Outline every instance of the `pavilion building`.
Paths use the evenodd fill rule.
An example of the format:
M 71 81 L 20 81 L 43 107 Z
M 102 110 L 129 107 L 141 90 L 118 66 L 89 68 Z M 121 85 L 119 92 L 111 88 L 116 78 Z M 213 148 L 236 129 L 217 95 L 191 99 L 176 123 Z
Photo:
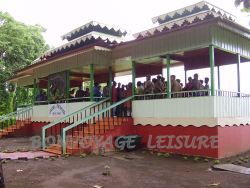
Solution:
M 58 47 L 50 50 L 37 59 L 29 66 L 17 71 L 15 75 L 9 79 L 9 83 L 14 83 L 19 87 L 34 88 L 34 100 L 31 106 L 20 108 L 16 111 L 0 119 L 0 137 L 42 134 L 42 148 L 52 152 L 75 153 L 83 152 L 78 139 L 93 135 L 115 136 L 126 135 L 141 135 L 143 147 L 163 152 L 172 152 L 182 154 L 219 158 L 227 157 L 250 150 L 250 95 L 241 93 L 240 80 L 240 63 L 250 62 L 250 30 L 236 23 L 234 15 L 205 1 L 194 4 L 153 18 L 156 27 L 134 34 L 135 40 L 125 41 L 126 31 L 122 29 L 95 22 L 88 23 L 62 36 L 68 42 Z M 175 73 L 171 71 L 171 67 L 183 65 L 186 79 L 187 71 L 204 68 L 210 68 L 210 89 L 205 91 L 185 91 L 178 93 L 172 93 L 170 75 Z M 109 83 L 110 97 L 112 93 L 111 84 L 115 76 L 132 74 L 132 96 L 112 104 L 109 98 L 96 99 L 93 92 L 94 82 L 103 83 Z M 165 77 L 167 82 L 166 92 L 161 94 L 157 97 L 153 95 L 135 95 L 136 78 L 152 75 L 162 74 L 163 67 L 167 69 Z M 225 91 L 220 91 L 220 69 L 229 64 L 237 64 L 237 74 L 233 75 L 238 83 L 237 92 Z M 89 99 L 75 100 L 70 99 L 70 89 L 81 86 L 83 82 L 88 82 L 90 93 Z M 132 117 L 112 117 L 112 110 L 129 102 L 132 106 Z M 45 138 L 54 135 L 59 135 L 63 138 L 61 144 L 48 145 Z M 39 102 L 35 101 L 40 89 L 46 91 L 48 100 Z M 215 88 L 215 67 L 218 71 L 218 89 Z M 15 123 L 6 124 L 6 120 L 16 118 Z M 71 137 L 70 142 L 65 138 Z M 157 144 L 162 143 L 161 148 Z

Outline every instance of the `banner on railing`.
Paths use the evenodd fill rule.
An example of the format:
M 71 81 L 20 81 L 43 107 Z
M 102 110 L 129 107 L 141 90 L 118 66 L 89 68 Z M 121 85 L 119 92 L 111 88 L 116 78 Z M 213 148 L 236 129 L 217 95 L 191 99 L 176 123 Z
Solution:
M 65 103 L 58 103 L 56 104 L 49 104 L 48 107 L 49 108 L 48 111 L 49 114 L 47 115 L 50 117 L 59 117 L 66 116 L 67 114 L 67 104 Z

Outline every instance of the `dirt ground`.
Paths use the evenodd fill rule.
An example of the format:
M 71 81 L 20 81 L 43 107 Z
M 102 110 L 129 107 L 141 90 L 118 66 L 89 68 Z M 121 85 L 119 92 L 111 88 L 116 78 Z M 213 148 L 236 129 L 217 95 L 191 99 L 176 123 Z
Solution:
M 210 168 L 214 161 L 205 162 L 204 159 L 195 160 L 194 157 L 188 157 L 188 159 L 182 156 L 170 155 L 169 157 L 163 156 L 158 156 L 157 153 L 152 153 L 144 151 L 135 151 L 137 152 L 119 153 L 115 153 L 105 156 L 96 156 L 92 155 L 84 158 L 76 157 L 70 157 L 66 159 L 62 158 L 58 158 L 54 160 L 43 159 L 24 161 L 20 160 L 14 161 L 9 161 L 3 165 L 4 177 L 7 188 L 90 188 L 96 185 L 101 185 L 105 188 L 191 188 L 212 187 L 235 188 L 250 188 L 250 175 L 246 175 L 224 171 L 214 171 Z M 0 140 L 1 148 L 7 149 L 13 147 L 13 143 L 19 143 L 18 147 L 25 148 L 29 143 L 29 139 L 12 139 Z M 231 162 L 239 162 L 248 155 L 250 158 L 250 152 L 243 155 L 221 161 L 222 163 Z M 105 168 L 103 168 L 108 165 L 110 168 L 110 176 L 104 176 Z M 247 161 L 241 164 L 245 166 L 250 166 Z

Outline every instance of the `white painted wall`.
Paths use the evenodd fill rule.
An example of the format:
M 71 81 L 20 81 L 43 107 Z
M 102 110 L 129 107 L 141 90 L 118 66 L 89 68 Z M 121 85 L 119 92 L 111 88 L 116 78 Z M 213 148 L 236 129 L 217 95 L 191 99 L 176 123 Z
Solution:
M 136 100 L 132 102 L 133 108 L 133 115 L 135 124 L 140 124 L 144 125 L 148 124 L 155 125 L 172 125 L 174 126 L 179 125 L 186 126 L 191 125 L 200 126 L 204 125 L 211 126 L 215 126 L 219 125 L 223 126 L 228 125 L 234 125 L 245 124 L 250 123 L 250 98 L 226 97 L 219 96 L 213 97 L 210 96 L 206 97 L 180 98 L 167 99 L 145 100 Z
M 48 114 L 49 109 L 48 105 L 35 105 L 33 108 L 33 114 L 32 121 L 46 121 L 46 122 L 54 120 L 61 117 L 49 117 L 49 112 Z M 88 106 L 94 103 L 95 102 L 76 102 L 72 103 L 67 103 L 67 115 L 72 113 L 83 108 Z
M 214 98 L 212 97 L 195 97 L 191 98 L 180 98 L 166 99 L 144 100 L 137 100 L 133 101 L 132 106 L 133 104 L 133 117 L 149 117 L 164 118 L 191 117 L 197 118 L 198 117 L 213 117 L 214 111 Z
M 214 97 L 214 106 L 215 116 L 218 117 L 225 117 L 223 118 L 230 117 L 235 117 L 233 118 L 240 117 L 250 117 L 250 98 L 248 97 L 243 98 L 235 97 L 223 97 L 217 96 L 219 97 Z

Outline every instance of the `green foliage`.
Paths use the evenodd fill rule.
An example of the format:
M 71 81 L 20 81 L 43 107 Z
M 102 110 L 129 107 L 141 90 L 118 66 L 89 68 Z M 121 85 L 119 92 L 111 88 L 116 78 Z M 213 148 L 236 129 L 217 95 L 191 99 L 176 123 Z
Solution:
M 11 76 L 13 76 L 15 71 L 25 67 L 25 66 L 29 65 L 38 57 L 49 48 L 46 44 L 42 34 L 45 30 L 42 26 L 38 25 L 26 25 L 16 20 L 7 13 L 0 12 L 0 115 L 8 113 L 13 110 L 13 106 L 16 107 L 15 102 L 16 104 L 16 96 L 13 92 L 11 95 L 6 88 L 7 88 L 6 80 Z M 24 89 L 20 91 L 20 95 L 26 97 L 30 94 Z M 19 99 L 23 100 L 23 98 Z M 22 102 L 24 101 L 17 101 Z
M 242 11 L 246 12 L 250 12 L 250 0 L 235 0 L 235 3 L 234 3 L 236 7 L 240 6 L 242 3 L 243 6 Z

